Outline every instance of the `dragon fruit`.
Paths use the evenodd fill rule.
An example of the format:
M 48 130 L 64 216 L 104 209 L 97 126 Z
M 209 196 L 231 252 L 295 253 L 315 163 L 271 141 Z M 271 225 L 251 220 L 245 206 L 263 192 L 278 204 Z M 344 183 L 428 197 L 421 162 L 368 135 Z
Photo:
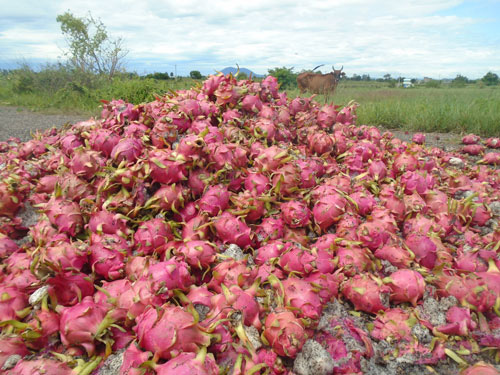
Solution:
M 296 273 L 302 275 L 306 275 L 316 269 L 316 265 L 317 257 L 310 251 L 304 248 L 297 246 L 292 245 L 285 251 L 281 255 L 279 259 L 279 264 L 281 268 L 285 271 L 289 273 Z
M 247 266 L 247 260 L 241 260 L 237 261 L 233 259 L 227 259 L 218 264 L 213 268 L 212 273 L 213 277 L 208 284 L 208 287 L 220 294 L 222 290 L 221 284 L 225 284 L 227 286 L 234 285 L 249 288 L 255 280 L 257 269 L 252 269 Z
M 160 309 L 150 308 L 136 318 L 136 325 L 133 330 L 136 332 L 139 345 L 145 349 L 153 353 L 157 358 L 170 359 L 178 355 L 183 352 L 197 352 L 200 346 L 209 346 L 211 338 L 209 334 L 203 331 L 202 327 L 196 322 L 192 314 L 179 307 L 170 305 L 163 305 Z
M 71 201 L 60 199 L 56 199 L 52 198 L 45 206 L 45 212 L 47 215 L 51 224 L 56 226 L 60 232 L 66 233 L 73 237 L 83 229 L 83 218 L 80 210 L 80 206 L 76 203 Z
M 425 143 L 426 138 L 425 134 L 421 133 L 415 133 L 412 138 L 412 141 L 416 143 L 417 144 L 421 145 Z
M 160 218 L 151 219 L 142 223 L 134 234 L 134 240 L 137 246 L 137 250 L 146 255 L 151 254 L 163 246 L 168 241 L 174 239 L 170 226 L 165 221 Z
M 202 347 L 197 354 L 193 353 L 182 353 L 162 365 L 155 366 L 155 373 L 158 375 L 168 375 L 173 373 L 181 375 L 215 375 L 219 374 L 219 368 L 212 354 L 211 353 L 207 355 L 206 348 Z
M 423 235 L 415 234 L 410 234 L 405 240 L 406 245 L 415 255 L 415 259 L 423 266 L 432 269 L 436 263 L 437 257 L 437 248 L 434 242 L 428 237 Z
M 364 273 L 356 275 L 345 281 L 342 287 L 341 292 L 348 300 L 352 302 L 356 310 L 359 310 L 374 314 L 381 310 L 386 310 L 388 307 L 389 298 L 391 290 L 388 286 L 383 285 L 382 281 L 375 278 L 369 274 Z
M 209 268 L 216 258 L 217 250 L 213 244 L 206 241 L 195 240 L 191 241 L 186 241 L 185 243 L 175 250 L 175 253 L 179 255 L 184 257 L 187 263 L 192 267 L 200 269 L 204 269 Z
M 120 375 L 151 375 L 153 372 L 139 366 L 146 362 L 152 357 L 152 352 L 143 351 L 138 348 L 136 343 L 132 342 L 125 351 L 123 355 L 123 360 L 122 364 L 120 368 Z
M 122 138 L 113 148 L 111 154 L 111 158 L 118 162 L 124 161 L 130 163 L 132 163 L 136 161 L 142 153 L 143 147 L 141 141 L 135 138 Z
M 446 319 L 449 323 L 435 328 L 444 334 L 466 336 L 473 330 L 477 327 L 477 323 L 472 320 L 470 313 L 470 309 L 453 306 L 446 312 Z
M 95 233 L 116 234 L 125 234 L 127 230 L 126 220 L 121 217 L 121 216 L 105 210 L 103 210 L 92 213 L 89 220 L 88 227 L 91 231 Z
M 186 179 L 187 173 L 185 166 L 185 160 L 182 155 L 173 152 L 169 152 L 161 150 L 156 150 L 149 153 L 148 158 L 149 158 L 150 174 L 153 181 L 163 184 L 172 184 L 180 181 Z
M 29 360 L 20 360 L 13 369 L 9 373 L 21 375 L 43 374 L 64 375 L 71 375 L 75 373 L 66 363 L 58 361 L 54 359 L 46 358 L 39 358 L 41 359 Z M 97 363 L 92 362 L 88 368 L 90 370 L 96 367 Z
M 498 370 L 493 365 L 485 363 L 481 361 L 473 365 L 469 367 L 468 367 L 460 372 L 460 375 L 498 375 Z
M 150 265 L 147 277 L 153 282 L 153 289 L 158 293 L 167 293 L 169 297 L 172 295 L 172 291 L 176 289 L 186 290 L 193 282 L 193 278 L 189 271 L 189 266 L 183 261 L 173 258 L 167 261 L 160 262 Z
M 467 145 L 471 145 L 476 144 L 480 141 L 480 137 L 476 135 L 472 134 L 468 134 L 462 138 L 462 143 Z
M 313 215 L 315 222 L 319 227 L 321 231 L 325 231 L 329 227 L 335 223 L 339 221 L 345 210 L 347 202 L 340 194 L 331 194 L 322 197 L 318 200 L 314 206 L 313 211 Z
M 0 233 L 0 258 L 4 258 L 19 250 L 19 246 L 12 240 L 8 237 Z
M 100 152 L 108 158 L 110 157 L 113 149 L 118 143 L 120 140 L 120 136 L 110 130 L 101 128 L 96 130 L 91 133 L 89 139 L 89 143 L 92 149 Z
M 318 320 L 321 314 L 322 306 L 320 297 L 317 291 L 311 283 L 305 280 L 294 277 L 289 277 L 282 281 L 284 303 L 286 307 L 289 307 L 296 312 L 297 316 L 303 318 L 308 318 L 314 320 Z M 271 278 L 271 283 L 275 288 L 280 286 L 274 278 Z
M 97 151 L 91 151 L 81 148 L 74 150 L 70 163 L 71 169 L 76 176 L 81 177 L 87 180 L 91 180 L 95 175 L 104 165 L 104 160 Z
M 102 336 L 113 321 L 108 317 L 106 308 L 101 305 L 95 303 L 91 297 L 87 296 L 80 302 L 72 306 L 63 308 L 60 314 L 60 326 L 61 340 L 64 345 L 71 346 L 83 346 L 90 357 L 94 354 L 96 344 L 95 339 Z
M 29 353 L 28 349 L 27 349 L 25 344 L 21 338 L 16 336 L 9 336 L 5 335 L 0 337 L 0 368 L 3 368 L 5 363 L 9 357 L 14 355 L 18 355 L 22 357 L 28 355 Z
M 251 229 L 242 221 L 228 212 L 223 212 L 217 219 L 214 224 L 219 239 L 225 243 L 230 243 L 235 244 L 242 248 L 248 248 L 251 244 Z
M 396 341 L 402 340 L 411 341 L 411 324 L 410 315 L 401 309 L 396 308 L 395 308 L 380 312 L 374 322 L 374 327 L 370 334 L 373 337 L 379 340 L 398 340 Z
M 369 251 L 363 247 L 352 246 L 350 247 L 339 247 L 336 252 L 336 255 L 334 259 L 334 264 L 335 262 L 337 268 L 341 268 L 346 276 L 350 277 L 361 272 L 369 271 L 373 267 L 373 263 L 370 257 Z
M 424 278 L 419 272 L 409 269 L 402 269 L 393 273 L 382 281 L 391 288 L 391 293 L 390 300 L 395 303 L 410 302 L 415 308 L 418 300 L 423 297 L 426 284 Z
M 230 194 L 225 186 L 221 185 L 216 185 L 210 187 L 202 196 L 198 203 L 200 211 L 206 213 L 211 216 L 216 216 L 227 208 L 229 203 Z
M 303 324 L 301 320 L 296 318 L 292 312 L 282 309 L 278 309 L 273 312 L 269 313 L 265 322 L 265 327 L 262 335 L 272 348 L 278 355 L 286 357 L 295 358 L 307 339 L 307 335 Z
M 297 201 L 291 201 L 281 204 L 281 211 L 282 217 L 285 222 L 288 226 L 292 228 L 296 228 L 305 227 L 310 221 L 311 213 L 309 209 L 305 203 Z

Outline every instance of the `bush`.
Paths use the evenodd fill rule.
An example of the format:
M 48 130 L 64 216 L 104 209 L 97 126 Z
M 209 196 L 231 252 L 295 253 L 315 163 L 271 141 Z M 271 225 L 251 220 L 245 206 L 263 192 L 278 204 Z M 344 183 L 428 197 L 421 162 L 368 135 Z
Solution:
M 431 80 L 425 83 L 425 87 L 430 88 L 440 88 L 442 82 L 439 80 Z
M 200 72 L 195 70 L 190 72 L 190 77 L 193 79 L 202 79 L 202 76 Z
M 283 68 L 276 68 L 268 70 L 268 74 L 275 77 L 280 85 L 281 89 L 292 89 L 297 87 L 296 78 L 297 80 L 297 74 L 293 73 L 293 67 L 291 68 L 281 67 Z

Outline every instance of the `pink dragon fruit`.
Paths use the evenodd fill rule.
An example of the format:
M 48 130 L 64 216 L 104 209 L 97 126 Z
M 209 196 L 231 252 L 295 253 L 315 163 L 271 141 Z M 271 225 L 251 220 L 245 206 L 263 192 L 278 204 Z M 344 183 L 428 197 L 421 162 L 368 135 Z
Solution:
M 281 211 L 282 217 L 285 222 L 288 226 L 292 228 L 296 228 L 305 227 L 310 222 L 311 212 L 307 206 L 304 202 L 296 201 L 289 201 L 281 204 Z
M 460 372 L 460 375 L 498 375 L 498 370 L 493 365 L 480 361 L 473 365 L 468 367 Z
M 418 165 L 418 161 L 416 157 L 413 155 L 407 152 L 405 152 L 396 157 L 393 163 L 392 168 L 395 173 L 398 174 L 402 172 L 409 171 L 414 171 L 416 170 Z
M 254 258 L 255 263 L 258 265 L 262 265 L 268 262 L 273 262 L 273 260 L 279 259 L 281 254 L 288 249 L 291 243 L 285 243 L 279 240 L 272 240 L 263 245 L 257 249 L 257 254 Z
M 225 243 L 232 243 L 237 245 L 242 248 L 246 248 L 250 246 L 252 241 L 250 235 L 252 230 L 242 221 L 228 212 L 224 212 L 215 220 L 215 228 L 219 239 Z
M 471 317 L 469 308 L 464 308 L 453 306 L 446 312 L 446 318 L 449 323 L 435 328 L 441 332 L 450 335 L 454 335 L 467 336 L 469 332 L 475 330 L 477 326 L 476 322 L 473 321 Z
M 480 163 L 492 165 L 500 165 L 500 153 L 498 152 L 488 152 L 490 153 L 486 153 L 483 158 L 479 161 L 477 162 Z
M 47 247 L 42 251 L 40 261 L 55 270 L 70 271 L 72 270 L 77 271 L 81 270 L 88 261 L 87 249 L 85 245 L 80 248 L 77 243 L 71 244 L 67 242 L 60 242 Z
M 70 307 L 63 308 L 60 314 L 60 330 L 61 340 L 64 345 L 71 346 L 83 346 L 90 357 L 95 353 L 95 339 L 102 336 L 113 321 L 108 317 L 106 308 L 101 305 L 95 303 L 91 297 L 87 296 L 80 302 Z
M 424 278 L 419 272 L 408 269 L 402 269 L 393 273 L 387 278 L 383 279 L 384 283 L 390 287 L 392 292 L 391 293 L 390 300 L 395 303 L 410 302 L 415 308 L 418 300 L 423 297 L 426 285 Z
M 154 355 L 150 352 L 146 352 L 137 347 L 136 342 L 132 342 L 125 351 L 123 355 L 123 361 L 121 366 L 119 375 L 152 375 L 154 372 L 139 366 L 146 362 Z
M 251 286 L 255 279 L 257 273 L 257 269 L 252 269 L 247 266 L 247 261 L 243 260 L 237 261 L 233 259 L 227 259 L 216 265 L 212 270 L 212 278 L 208 284 L 208 287 L 220 294 L 222 290 L 221 283 L 227 286 L 236 285 L 247 288 Z
M 426 138 L 425 134 L 421 133 L 415 133 L 412 138 L 412 141 L 417 144 L 421 145 L 425 143 Z
M 296 312 L 296 315 L 301 318 L 309 318 L 313 320 L 318 320 L 322 311 L 322 306 L 320 297 L 317 290 L 315 289 L 311 283 L 305 280 L 294 277 L 289 277 L 282 281 L 283 292 L 284 303 L 285 301 L 285 307 L 289 307 Z M 271 277 L 270 281 L 274 288 L 279 288 L 279 285 L 275 279 Z
M 172 295 L 172 291 L 176 289 L 186 290 L 193 282 L 193 278 L 190 273 L 187 263 L 173 258 L 167 261 L 155 263 L 149 267 L 149 273 L 147 276 L 153 283 L 153 289 L 158 293 L 167 293 L 169 297 Z
M 298 353 L 301 349 L 307 338 L 307 335 L 301 320 L 296 318 L 292 312 L 281 309 L 276 309 L 275 311 L 268 314 L 265 323 L 265 327 L 262 335 L 272 348 L 278 355 L 286 357 L 295 358 Z
M 73 237 L 80 232 L 83 226 L 83 218 L 81 214 L 80 207 L 77 203 L 62 199 L 52 198 L 46 205 L 44 210 L 48 217 L 51 224 L 56 226 L 60 232 L 66 233 Z
M 483 154 L 485 149 L 484 146 L 477 144 L 471 144 L 467 145 L 462 148 L 462 152 L 466 153 L 470 155 L 476 156 L 477 155 Z
M 150 174 L 153 180 L 161 184 L 172 184 L 180 181 L 186 179 L 187 173 L 185 166 L 185 160 L 183 156 L 175 152 L 160 150 L 156 150 L 149 153 L 149 158 Z
M 100 151 L 106 158 L 110 157 L 113 149 L 118 143 L 120 140 L 120 136 L 110 130 L 101 128 L 94 131 L 90 134 L 89 141 L 90 145 L 93 150 Z
M 204 212 L 211 216 L 216 216 L 227 208 L 229 204 L 230 193 L 224 185 L 213 185 L 215 186 L 210 186 L 200 199 L 198 203 L 199 208 L 201 212 Z
M 83 143 L 81 139 L 78 135 L 70 133 L 68 133 L 68 134 L 61 138 L 60 143 L 61 148 L 64 153 L 69 156 L 73 153 L 73 151 L 79 147 L 83 146 Z
M 2 368 L 9 357 L 13 355 L 18 355 L 23 357 L 29 354 L 29 352 L 26 346 L 21 337 L 15 336 L 9 336 L 5 335 L 0 337 L 0 368 Z
M 480 141 L 480 137 L 476 135 L 472 134 L 468 134 L 462 138 L 462 143 L 467 145 L 471 145 L 476 144 Z
M 374 278 L 369 274 L 364 273 L 356 275 L 344 283 L 341 291 L 346 298 L 353 303 L 356 310 L 361 310 L 370 313 L 376 313 L 381 310 L 386 310 L 388 307 L 389 298 L 391 290 L 388 286 L 383 285 L 382 281 Z
M 19 246 L 12 240 L 8 237 L 0 233 L 0 258 L 4 258 L 19 250 Z
M 155 373 L 158 375 L 167 375 L 175 373 L 181 375 L 219 375 L 219 368 L 211 352 L 207 355 L 206 347 L 202 347 L 197 354 L 188 352 L 179 354 L 178 356 L 169 360 L 169 361 L 162 365 L 155 366 Z
M 396 308 L 395 308 L 380 312 L 374 322 L 374 327 L 370 334 L 373 338 L 380 340 L 396 340 L 398 341 L 403 340 L 410 341 L 412 340 L 411 333 L 411 326 L 410 315 L 401 309 Z
M 89 222 L 88 227 L 92 232 L 100 234 L 100 233 L 111 234 L 125 234 L 127 231 L 127 221 L 117 214 L 113 214 L 112 212 L 101 210 L 102 211 L 97 211 L 91 214 Z
M 178 211 L 184 204 L 185 200 L 187 196 L 187 191 L 182 185 L 178 184 L 170 184 L 172 185 L 163 186 L 159 189 L 156 192 L 148 203 L 156 205 L 162 210 L 169 211 Z
M 316 265 L 317 257 L 310 251 L 304 248 L 297 246 L 292 245 L 285 251 L 281 255 L 279 259 L 279 264 L 281 268 L 285 271 L 289 273 L 297 273 L 302 275 L 306 275 L 310 273 L 316 269 Z
M 406 246 L 415 254 L 415 259 L 423 266 L 432 269 L 436 263 L 437 257 L 437 248 L 435 243 L 428 237 L 424 235 L 416 234 L 411 234 L 406 237 L 405 242 Z
M 187 241 L 174 251 L 177 255 L 184 257 L 187 263 L 192 267 L 200 269 L 206 269 L 210 267 L 214 262 L 216 257 L 217 251 L 216 247 L 211 243 L 207 241 L 194 240 L 192 241 Z
M 314 206 L 313 211 L 313 215 L 315 222 L 319 227 L 323 231 L 324 231 L 333 224 L 339 221 L 341 216 L 345 211 L 347 200 L 340 195 L 336 193 L 320 197 Z
M 50 286 L 48 292 L 52 300 L 56 301 L 59 304 L 65 306 L 72 306 L 79 302 L 82 298 L 94 295 L 94 286 L 91 278 L 89 278 L 87 274 L 79 273 L 66 272 L 64 273 L 60 273 L 55 276 L 48 279 L 46 283 Z
M 41 359 L 29 360 L 20 360 L 16 365 L 9 373 L 20 375 L 44 374 L 59 375 L 71 375 L 75 373 L 72 368 L 67 365 L 66 363 L 58 361 L 54 359 L 46 358 L 39 358 Z M 92 362 L 88 369 L 89 370 L 96 367 L 97 363 Z
M 22 197 L 16 190 L 12 188 L 7 184 L 2 182 L 0 185 L 0 216 L 14 217 L 17 212 L 20 208 L 22 204 Z
M 232 195 L 230 199 L 234 206 L 234 208 L 230 210 L 231 213 L 239 216 L 244 217 L 246 222 L 253 223 L 257 222 L 265 213 L 266 210 L 264 201 L 253 192 L 246 190 L 241 192 L 236 195 Z
M 0 294 L 1 298 L 0 303 L 0 321 L 16 320 L 18 318 L 18 314 L 22 315 L 22 311 L 27 307 L 28 298 L 25 293 L 12 286 L 6 285 L 2 285 L 0 288 Z
M 114 249 L 105 247 L 101 244 L 93 244 L 88 249 L 90 252 L 90 264 L 93 270 L 99 275 L 108 280 L 115 280 L 123 277 L 124 273 L 125 263 L 124 264 L 125 255 L 121 252 Z
M 97 151 L 91 151 L 80 148 L 75 150 L 74 149 L 70 163 L 71 169 L 76 176 L 81 177 L 87 180 L 91 180 L 95 175 L 104 165 L 104 160 Z
M 243 324 L 254 327 L 260 330 L 262 326 L 259 316 L 261 307 L 255 298 L 260 283 L 260 279 L 257 279 L 248 289 L 243 289 L 237 285 L 233 285 L 226 287 L 223 283 L 221 286 L 227 305 L 232 307 L 233 309 L 241 311 Z
M 168 241 L 174 238 L 169 224 L 167 224 L 162 218 L 156 218 L 145 221 L 141 224 L 134 235 L 134 240 L 137 246 L 137 250 L 147 255 L 152 253 L 160 248 Z
M 373 251 L 383 246 L 389 240 L 390 236 L 386 228 L 381 225 L 380 221 L 368 221 L 361 224 L 358 228 L 356 232 L 359 240 L 368 248 Z
M 135 162 L 139 157 L 142 154 L 143 148 L 142 142 L 138 139 L 134 138 L 122 138 L 113 148 L 111 154 L 111 158 L 118 162 L 127 161 L 125 162 L 131 163 Z
M 334 259 L 337 268 L 341 268 L 346 276 L 351 277 L 356 274 L 370 270 L 373 266 L 369 251 L 363 247 L 352 246 L 348 247 L 339 247 L 336 252 L 336 255 Z
M 209 346 L 211 338 L 210 335 L 202 330 L 192 315 L 180 307 L 169 305 L 163 305 L 160 309 L 150 308 L 136 318 L 136 325 L 134 328 L 140 346 L 151 352 L 156 356 L 167 360 L 178 355 L 183 352 L 197 352 L 200 346 Z

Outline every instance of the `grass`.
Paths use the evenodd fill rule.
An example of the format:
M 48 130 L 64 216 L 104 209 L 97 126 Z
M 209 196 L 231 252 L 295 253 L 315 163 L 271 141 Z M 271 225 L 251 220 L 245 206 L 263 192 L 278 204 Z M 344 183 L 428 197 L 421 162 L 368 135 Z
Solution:
M 500 86 L 487 87 L 476 84 L 458 88 L 442 84 L 438 88 L 418 87 L 407 89 L 391 87 L 385 82 L 365 82 L 343 81 L 338 86 L 334 96 L 330 98 L 335 104 L 344 105 L 353 100 L 360 104 L 357 112 L 359 124 L 379 125 L 391 129 L 432 132 L 475 133 L 484 136 L 498 136 L 500 132 Z M 15 105 L 42 112 L 58 113 L 62 112 L 97 116 L 101 99 L 111 100 L 121 98 L 135 104 L 153 100 L 156 95 L 161 95 L 167 91 L 189 88 L 200 82 L 188 78 L 165 80 L 146 79 L 133 75 L 123 75 L 112 80 L 93 77 L 79 77 L 60 66 L 53 69 L 50 67 L 37 73 L 25 68 L 6 74 L 0 75 L 0 105 Z M 300 93 L 296 90 L 287 90 L 289 97 L 295 97 Z M 323 96 L 317 96 L 316 100 L 323 102 Z
M 379 84 L 367 85 L 354 85 L 347 83 L 338 87 L 332 101 L 336 104 L 344 105 L 353 100 L 360 104 L 357 111 L 358 119 L 358 124 L 380 125 L 391 129 L 398 129 L 411 131 L 467 133 L 474 133 L 486 136 L 498 136 L 500 132 L 500 86 L 482 87 L 474 85 L 458 88 L 449 87 L 435 88 L 418 87 L 407 89 L 385 87 Z M 294 90 L 289 92 L 293 96 L 298 95 L 298 91 Z M 324 101 L 320 95 L 317 100 Z

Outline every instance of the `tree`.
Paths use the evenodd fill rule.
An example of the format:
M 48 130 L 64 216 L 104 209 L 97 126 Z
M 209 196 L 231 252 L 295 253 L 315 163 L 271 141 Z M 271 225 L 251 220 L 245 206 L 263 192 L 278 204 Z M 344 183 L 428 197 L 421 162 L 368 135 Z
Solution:
M 498 85 L 499 83 L 499 78 L 497 74 L 493 73 L 490 71 L 482 78 L 482 82 L 484 82 L 487 86 L 491 86 Z
M 202 79 L 202 76 L 200 72 L 196 70 L 190 72 L 190 77 L 193 79 Z
M 386 74 L 383 76 L 384 80 L 388 81 L 391 80 L 391 76 L 390 74 Z
M 290 89 L 296 87 L 297 83 L 296 84 L 297 74 L 293 73 L 293 68 L 288 68 L 284 67 L 280 68 L 268 69 L 268 74 L 277 78 L 279 84 L 282 89 Z
M 109 37 L 105 26 L 100 19 L 94 19 L 90 12 L 86 18 L 77 17 L 68 11 L 61 15 L 57 15 L 56 21 L 61 24 L 61 30 L 69 46 L 69 50 L 65 53 L 70 59 L 71 64 L 79 70 L 85 73 L 104 74 L 112 77 L 124 65 L 124 58 L 129 51 L 123 48 L 123 38 L 113 39 Z
M 465 86 L 468 82 L 468 78 L 459 74 L 452 80 L 451 85 L 455 87 L 465 87 Z

